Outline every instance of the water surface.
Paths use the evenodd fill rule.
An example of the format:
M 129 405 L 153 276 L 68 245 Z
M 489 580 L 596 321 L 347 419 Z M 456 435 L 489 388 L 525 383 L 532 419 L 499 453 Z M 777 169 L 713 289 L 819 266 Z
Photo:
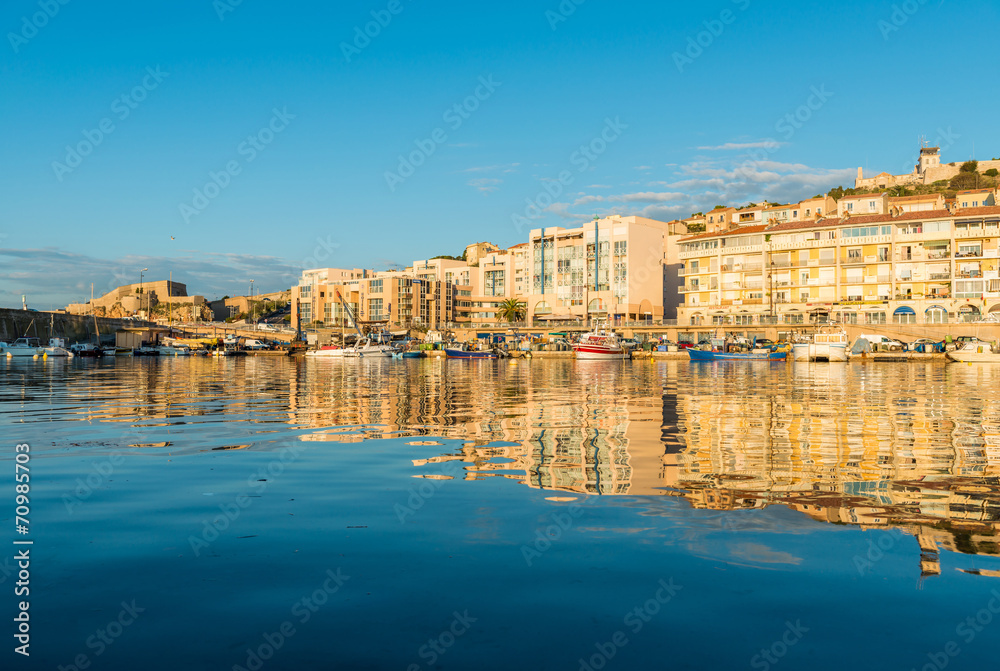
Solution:
M 17 443 L 31 444 L 32 642 L 29 668 L 64 668 L 80 656 L 93 668 L 456 668 L 919 668 L 945 660 L 951 668 L 993 668 L 1000 592 L 997 532 L 1000 515 L 1000 367 L 923 364 L 803 364 L 529 361 L 319 361 L 254 357 L 241 360 L 0 361 L 0 415 L 10 473 Z M 14 534 L 12 483 L 1 516 Z M 5 592 L 16 580 L 7 563 L 0 570 Z

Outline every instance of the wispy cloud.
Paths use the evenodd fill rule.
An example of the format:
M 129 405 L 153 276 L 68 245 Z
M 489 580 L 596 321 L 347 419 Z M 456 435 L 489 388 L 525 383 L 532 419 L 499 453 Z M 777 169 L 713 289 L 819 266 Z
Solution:
M 174 280 L 187 285 L 189 295 L 203 295 L 210 299 L 226 294 L 236 295 L 247 292 L 250 278 L 255 279 L 255 286 L 264 291 L 287 289 L 300 276 L 302 268 L 284 259 L 270 256 L 195 252 L 176 257 L 163 257 L 130 255 L 112 259 L 105 259 L 49 248 L 34 249 L 0 249 L 0 305 L 20 305 L 20 294 L 27 294 L 29 305 L 46 309 L 62 307 L 71 302 L 84 302 L 90 298 L 90 284 L 94 283 L 94 294 L 99 296 L 118 286 L 139 282 L 139 268 L 150 268 L 143 276 L 150 281 L 166 280 L 172 272 Z
M 520 165 L 520 163 L 512 163 L 508 164 L 504 164 L 485 166 L 478 166 L 459 171 L 463 173 L 476 173 L 499 172 L 504 174 L 508 173 L 517 172 L 517 169 Z
M 734 151 L 750 149 L 775 149 L 788 144 L 771 139 L 764 140 L 740 143 L 735 143 L 731 142 L 716 146 L 700 146 L 697 150 L 704 151 Z
M 468 181 L 468 185 L 473 187 L 485 194 L 497 191 L 500 184 L 502 184 L 503 180 L 494 178 L 479 178 Z
M 646 171 L 651 170 L 654 168 L 652 166 L 642 165 L 640 166 L 635 166 L 634 169 L 637 170 Z

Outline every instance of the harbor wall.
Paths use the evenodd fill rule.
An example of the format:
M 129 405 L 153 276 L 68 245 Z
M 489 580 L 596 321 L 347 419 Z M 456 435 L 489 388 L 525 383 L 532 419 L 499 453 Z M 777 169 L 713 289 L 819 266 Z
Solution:
M 127 326 L 140 326 L 146 323 L 129 320 L 105 318 L 61 313 L 38 312 L 15 309 L 0 308 L 0 340 L 11 341 L 19 337 L 37 337 L 47 344 L 49 337 L 59 337 L 67 339 L 68 343 L 79 342 L 93 342 L 95 331 L 99 334 L 102 343 L 114 345 L 115 341 L 115 332 L 120 328 Z

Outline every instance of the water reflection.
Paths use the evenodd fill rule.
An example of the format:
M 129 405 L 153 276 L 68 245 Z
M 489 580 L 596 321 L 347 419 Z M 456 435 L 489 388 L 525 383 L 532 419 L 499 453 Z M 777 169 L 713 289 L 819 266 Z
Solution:
M 782 504 L 822 522 L 898 529 L 918 539 L 924 575 L 938 573 L 938 548 L 970 554 L 996 554 L 1000 504 L 1000 366 L 880 364 L 692 365 L 686 362 L 464 361 L 313 361 L 248 357 L 244 359 L 121 360 L 106 362 L 0 362 L 0 401 L 8 422 L 86 422 L 109 429 L 92 441 L 71 442 L 72 429 L 52 434 L 54 447 L 140 449 L 151 453 L 268 448 L 287 438 L 334 443 L 406 436 L 433 450 L 434 437 L 462 439 L 462 447 L 415 463 L 415 475 L 429 462 L 458 461 L 466 479 L 508 478 L 532 488 L 576 494 L 683 497 L 695 508 L 723 511 L 723 524 L 738 525 L 741 516 L 727 512 Z

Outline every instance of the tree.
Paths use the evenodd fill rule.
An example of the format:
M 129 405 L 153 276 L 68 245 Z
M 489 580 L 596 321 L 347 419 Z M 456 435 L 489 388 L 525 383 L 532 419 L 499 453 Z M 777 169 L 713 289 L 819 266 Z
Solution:
M 958 191 L 975 189 L 978 185 L 978 174 L 974 172 L 961 172 L 953 178 L 952 178 L 949 184 L 950 188 Z
M 515 297 L 502 301 L 497 309 L 497 317 L 509 323 L 522 322 L 526 315 L 526 304 Z
M 984 172 L 986 176 L 995 178 L 996 177 L 1000 174 L 997 169 L 993 168 L 992 168 Z
M 971 160 L 962 164 L 960 171 L 962 173 L 976 173 L 978 169 L 978 161 Z

